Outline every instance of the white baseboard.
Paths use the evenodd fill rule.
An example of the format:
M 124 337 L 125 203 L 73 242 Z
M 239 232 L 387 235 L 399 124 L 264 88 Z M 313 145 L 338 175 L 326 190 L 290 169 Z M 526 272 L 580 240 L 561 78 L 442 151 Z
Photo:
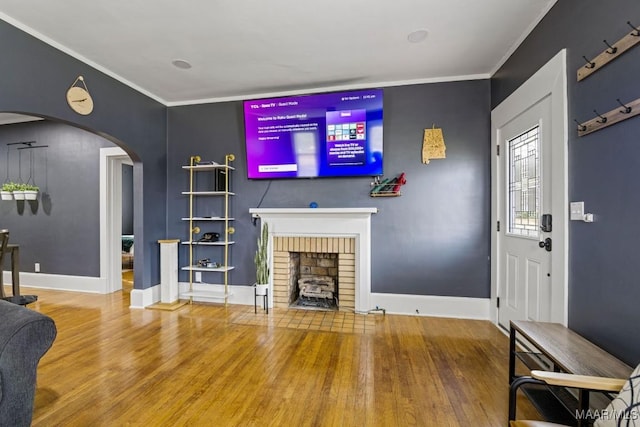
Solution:
M 449 297 L 377 293 L 372 293 L 370 300 L 372 308 L 380 307 L 390 314 L 430 316 L 490 320 L 490 298 Z M 35 273 L 20 273 L 20 280 L 21 286 L 36 288 L 83 292 L 102 294 L 106 293 L 106 280 L 98 277 L 72 276 Z M 161 297 L 161 289 L 159 284 L 145 289 L 132 289 L 130 296 L 130 308 L 141 309 L 160 301 Z M 254 291 L 252 286 L 232 285 L 229 289 L 230 295 L 227 301 L 229 304 L 254 305 Z M 200 284 L 194 282 L 194 290 L 202 290 L 206 289 L 221 292 L 225 289 L 223 285 Z M 3 272 L 3 282 L 7 286 L 11 284 L 11 272 Z M 222 302 L 222 299 L 209 299 L 196 297 L 193 301 L 206 302 Z M 189 287 L 189 283 L 179 282 L 179 293 L 187 291 Z
M 154 286 L 143 289 L 132 289 L 130 296 L 130 308 L 135 309 L 143 309 L 147 306 L 157 303 L 161 300 L 161 288 L 159 284 Z
M 53 274 L 33 273 L 26 273 L 20 272 L 19 276 L 21 288 L 26 287 L 58 290 L 83 292 L 103 294 L 106 293 L 106 280 L 98 277 L 60 275 Z M 10 271 L 3 271 L 3 284 L 8 285 L 12 284 Z
M 390 314 L 430 316 L 486 320 L 490 319 L 490 298 L 449 297 L 393 294 L 371 293 L 372 308 L 378 307 L 383 308 Z M 254 290 L 252 286 L 233 285 L 229 287 L 230 296 L 227 301 L 229 304 L 254 305 Z M 225 286 L 194 283 L 193 287 L 194 291 L 206 289 L 219 292 L 223 292 Z M 180 282 L 178 287 L 181 293 L 188 290 L 189 284 Z M 220 299 L 205 299 L 196 297 L 194 301 L 209 302 L 224 301 Z
M 385 309 L 387 313 L 392 314 L 445 317 L 488 320 L 490 317 L 490 298 L 484 298 L 452 297 L 394 294 L 372 293 L 370 300 L 372 308 L 376 308 Z

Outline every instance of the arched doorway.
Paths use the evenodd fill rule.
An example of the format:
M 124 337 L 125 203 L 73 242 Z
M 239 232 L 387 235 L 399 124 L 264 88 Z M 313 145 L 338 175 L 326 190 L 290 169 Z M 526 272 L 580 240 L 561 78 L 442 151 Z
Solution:
M 122 187 L 114 186 L 113 182 L 121 182 L 122 163 L 133 163 L 128 154 L 114 143 L 113 139 L 68 123 L 34 116 L 0 113 L 0 123 L 4 137 L 2 150 L 7 141 L 20 141 L 38 139 L 49 147 L 40 152 L 49 151 L 37 165 L 43 186 L 40 200 L 18 209 L 15 204 L 4 202 L 0 208 L 3 212 L 3 223 L 13 229 L 12 238 L 21 240 L 21 275 L 24 285 L 102 293 L 114 292 L 122 288 L 121 275 L 121 222 L 106 222 L 110 218 L 122 218 L 121 207 Z M 67 194 L 74 186 L 96 193 L 89 196 Z M 103 170 L 101 150 L 107 150 L 111 164 Z M 6 157 L 1 164 L 10 165 L 15 162 L 8 149 L 3 153 Z M 115 256 L 106 256 L 108 252 L 103 249 L 106 244 Z M 8 167 L 2 178 L 8 179 L 11 172 Z M 50 176 L 57 171 L 63 176 Z M 83 245 L 80 251 L 74 246 Z M 77 174 L 65 175 L 75 170 Z M 85 181 L 87 185 L 76 184 Z M 16 176 L 11 179 L 22 179 Z

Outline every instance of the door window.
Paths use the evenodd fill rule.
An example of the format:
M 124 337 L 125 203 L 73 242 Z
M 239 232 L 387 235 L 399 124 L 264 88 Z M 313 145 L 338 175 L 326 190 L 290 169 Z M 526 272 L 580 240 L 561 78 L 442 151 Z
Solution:
M 508 228 L 507 233 L 532 238 L 538 238 L 539 233 L 540 203 L 540 152 L 539 125 L 508 141 L 508 169 L 509 173 L 508 196 Z

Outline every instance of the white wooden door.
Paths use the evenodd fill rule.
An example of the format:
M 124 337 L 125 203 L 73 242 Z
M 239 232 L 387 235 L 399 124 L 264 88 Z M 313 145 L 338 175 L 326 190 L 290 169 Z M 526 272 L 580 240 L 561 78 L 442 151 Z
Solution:
M 502 194 L 498 208 L 501 213 L 499 236 L 501 252 L 499 292 L 500 296 L 499 320 L 502 325 L 508 326 L 510 320 L 520 319 L 550 321 L 551 293 L 551 252 L 540 244 L 549 239 L 553 251 L 553 231 L 542 231 L 542 215 L 551 213 L 552 190 L 550 165 L 551 141 L 547 125 L 551 122 L 551 100 L 548 96 L 498 129 L 500 151 L 498 165 L 501 179 L 500 190 Z

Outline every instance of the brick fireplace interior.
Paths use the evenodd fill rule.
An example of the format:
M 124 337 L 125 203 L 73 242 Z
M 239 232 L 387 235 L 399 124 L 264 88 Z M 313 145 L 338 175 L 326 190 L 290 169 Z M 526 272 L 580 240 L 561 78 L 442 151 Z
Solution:
M 318 279 L 331 278 L 335 284 L 335 299 L 338 305 L 329 309 L 355 310 L 355 268 L 356 238 L 335 237 L 273 236 L 273 301 L 274 307 L 287 308 L 295 304 L 299 297 L 298 281 L 302 278 L 314 277 Z

